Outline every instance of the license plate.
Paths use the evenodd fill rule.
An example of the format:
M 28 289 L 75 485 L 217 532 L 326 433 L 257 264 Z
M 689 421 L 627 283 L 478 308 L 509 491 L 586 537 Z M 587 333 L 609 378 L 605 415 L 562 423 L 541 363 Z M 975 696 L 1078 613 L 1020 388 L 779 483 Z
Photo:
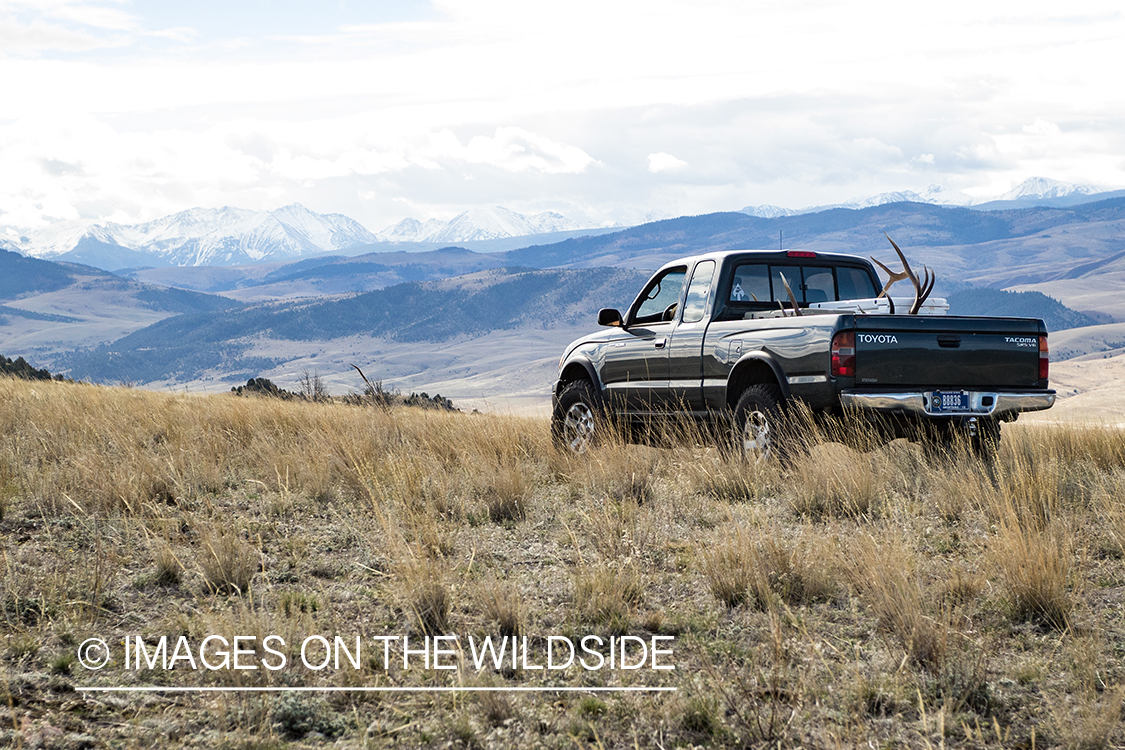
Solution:
M 970 411 L 970 404 L 969 393 L 965 391 L 953 392 L 948 392 L 936 391 L 931 394 L 930 412 L 935 413 L 942 413 L 965 412 Z

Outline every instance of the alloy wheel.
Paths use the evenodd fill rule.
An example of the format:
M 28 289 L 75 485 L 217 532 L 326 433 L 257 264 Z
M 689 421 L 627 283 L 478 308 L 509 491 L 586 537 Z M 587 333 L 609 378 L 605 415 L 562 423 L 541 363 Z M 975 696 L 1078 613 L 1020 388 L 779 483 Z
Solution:
M 576 402 L 567 410 L 563 423 L 563 435 L 568 448 L 573 452 L 579 454 L 584 453 L 591 445 L 594 437 L 595 421 L 593 410 L 585 402 Z

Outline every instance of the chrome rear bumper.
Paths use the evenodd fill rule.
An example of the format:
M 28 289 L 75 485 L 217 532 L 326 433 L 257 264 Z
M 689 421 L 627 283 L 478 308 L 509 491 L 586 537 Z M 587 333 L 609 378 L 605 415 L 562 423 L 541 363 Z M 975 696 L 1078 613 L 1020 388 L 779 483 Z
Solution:
M 970 410 L 966 411 L 949 412 L 931 410 L 931 391 L 893 392 L 868 392 L 846 391 L 841 393 L 841 401 L 844 408 L 902 414 L 923 417 L 942 417 L 985 416 L 1000 419 L 1009 418 L 1021 412 L 1044 410 L 1054 405 L 1056 394 L 1054 390 L 1018 392 L 977 391 L 965 389 L 956 389 L 969 391 Z

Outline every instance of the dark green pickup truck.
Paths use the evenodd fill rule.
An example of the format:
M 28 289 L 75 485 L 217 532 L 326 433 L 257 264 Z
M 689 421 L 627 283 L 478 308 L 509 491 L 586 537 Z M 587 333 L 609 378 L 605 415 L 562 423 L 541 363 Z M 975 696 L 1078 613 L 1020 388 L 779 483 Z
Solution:
M 802 401 L 816 414 L 841 414 L 847 409 L 893 416 L 888 422 L 965 430 L 977 445 L 995 447 L 1001 422 L 1015 420 L 1020 412 L 1051 408 L 1056 393 L 1048 388 L 1047 330 L 1037 319 L 947 316 L 942 302 L 926 304 L 921 286 L 913 301 L 886 298 L 872 263 L 857 256 L 799 251 L 726 251 L 685 258 L 665 265 L 648 282 L 626 313 L 604 308 L 597 321 L 608 329 L 576 340 L 564 351 L 554 392 L 552 430 L 557 443 L 578 453 L 588 449 L 607 417 L 633 423 L 669 416 L 690 416 L 729 430 L 750 458 L 761 461 L 783 450 L 776 427 L 791 402 Z

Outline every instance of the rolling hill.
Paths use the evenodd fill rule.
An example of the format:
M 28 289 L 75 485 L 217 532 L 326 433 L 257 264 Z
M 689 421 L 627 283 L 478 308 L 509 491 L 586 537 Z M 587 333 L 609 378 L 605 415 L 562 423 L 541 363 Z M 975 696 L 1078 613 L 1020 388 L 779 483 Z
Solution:
M 944 274 L 971 282 L 978 275 L 1045 262 L 1044 274 L 1080 261 L 1103 257 L 1125 250 L 1125 198 L 1117 198 L 1068 208 L 1039 207 L 998 211 L 981 211 L 919 203 L 895 203 L 857 210 L 835 209 L 813 214 L 764 218 L 738 213 L 720 213 L 654 222 L 607 235 L 569 239 L 559 243 L 529 247 L 504 254 L 508 262 L 539 267 L 578 267 L 592 265 L 634 265 L 652 267 L 675 257 L 701 251 L 739 248 L 756 249 L 794 248 L 894 257 L 882 233 L 887 232 L 912 256 L 939 269 Z M 1036 247 L 1036 256 L 1028 257 L 1020 252 L 1025 240 L 1037 238 L 1056 240 Z M 1097 242 L 1087 244 L 1082 237 L 1064 236 L 1085 227 Z M 1018 240 L 1020 245 L 995 245 L 993 252 L 981 252 L 981 246 Z M 1039 257 L 1048 250 L 1051 258 Z
M 411 282 L 353 296 L 282 303 L 265 303 L 221 312 L 184 315 L 155 323 L 109 344 L 63 358 L 59 364 L 71 377 L 98 381 L 187 382 L 207 376 L 233 382 L 256 369 L 266 369 L 295 358 L 289 352 L 321 350 L 328 342 L 360 338 L 423 349 L 437 343 L 481 337 L 497 331 L 561 331 L 570 336 L 578 327 L 591 327 L 599 307 L 628 305 L 645 279 L 645 274 L 617 269 L 542 270 L 506 268 L 484 271 L 441 281 Z M 263 342 L 279 342 L 272 349 Z
M 96 346 L 111 341 L 163 319 L 184 314 L 212 313 L 242 307 L 240 302 L 213 295 L 141 283 L 87 266 L 26 258 L 16 253 L 0 251 L 0 352 L 34 357 L 40 362 L 53 368 L 59 354 L 80 348 Z

